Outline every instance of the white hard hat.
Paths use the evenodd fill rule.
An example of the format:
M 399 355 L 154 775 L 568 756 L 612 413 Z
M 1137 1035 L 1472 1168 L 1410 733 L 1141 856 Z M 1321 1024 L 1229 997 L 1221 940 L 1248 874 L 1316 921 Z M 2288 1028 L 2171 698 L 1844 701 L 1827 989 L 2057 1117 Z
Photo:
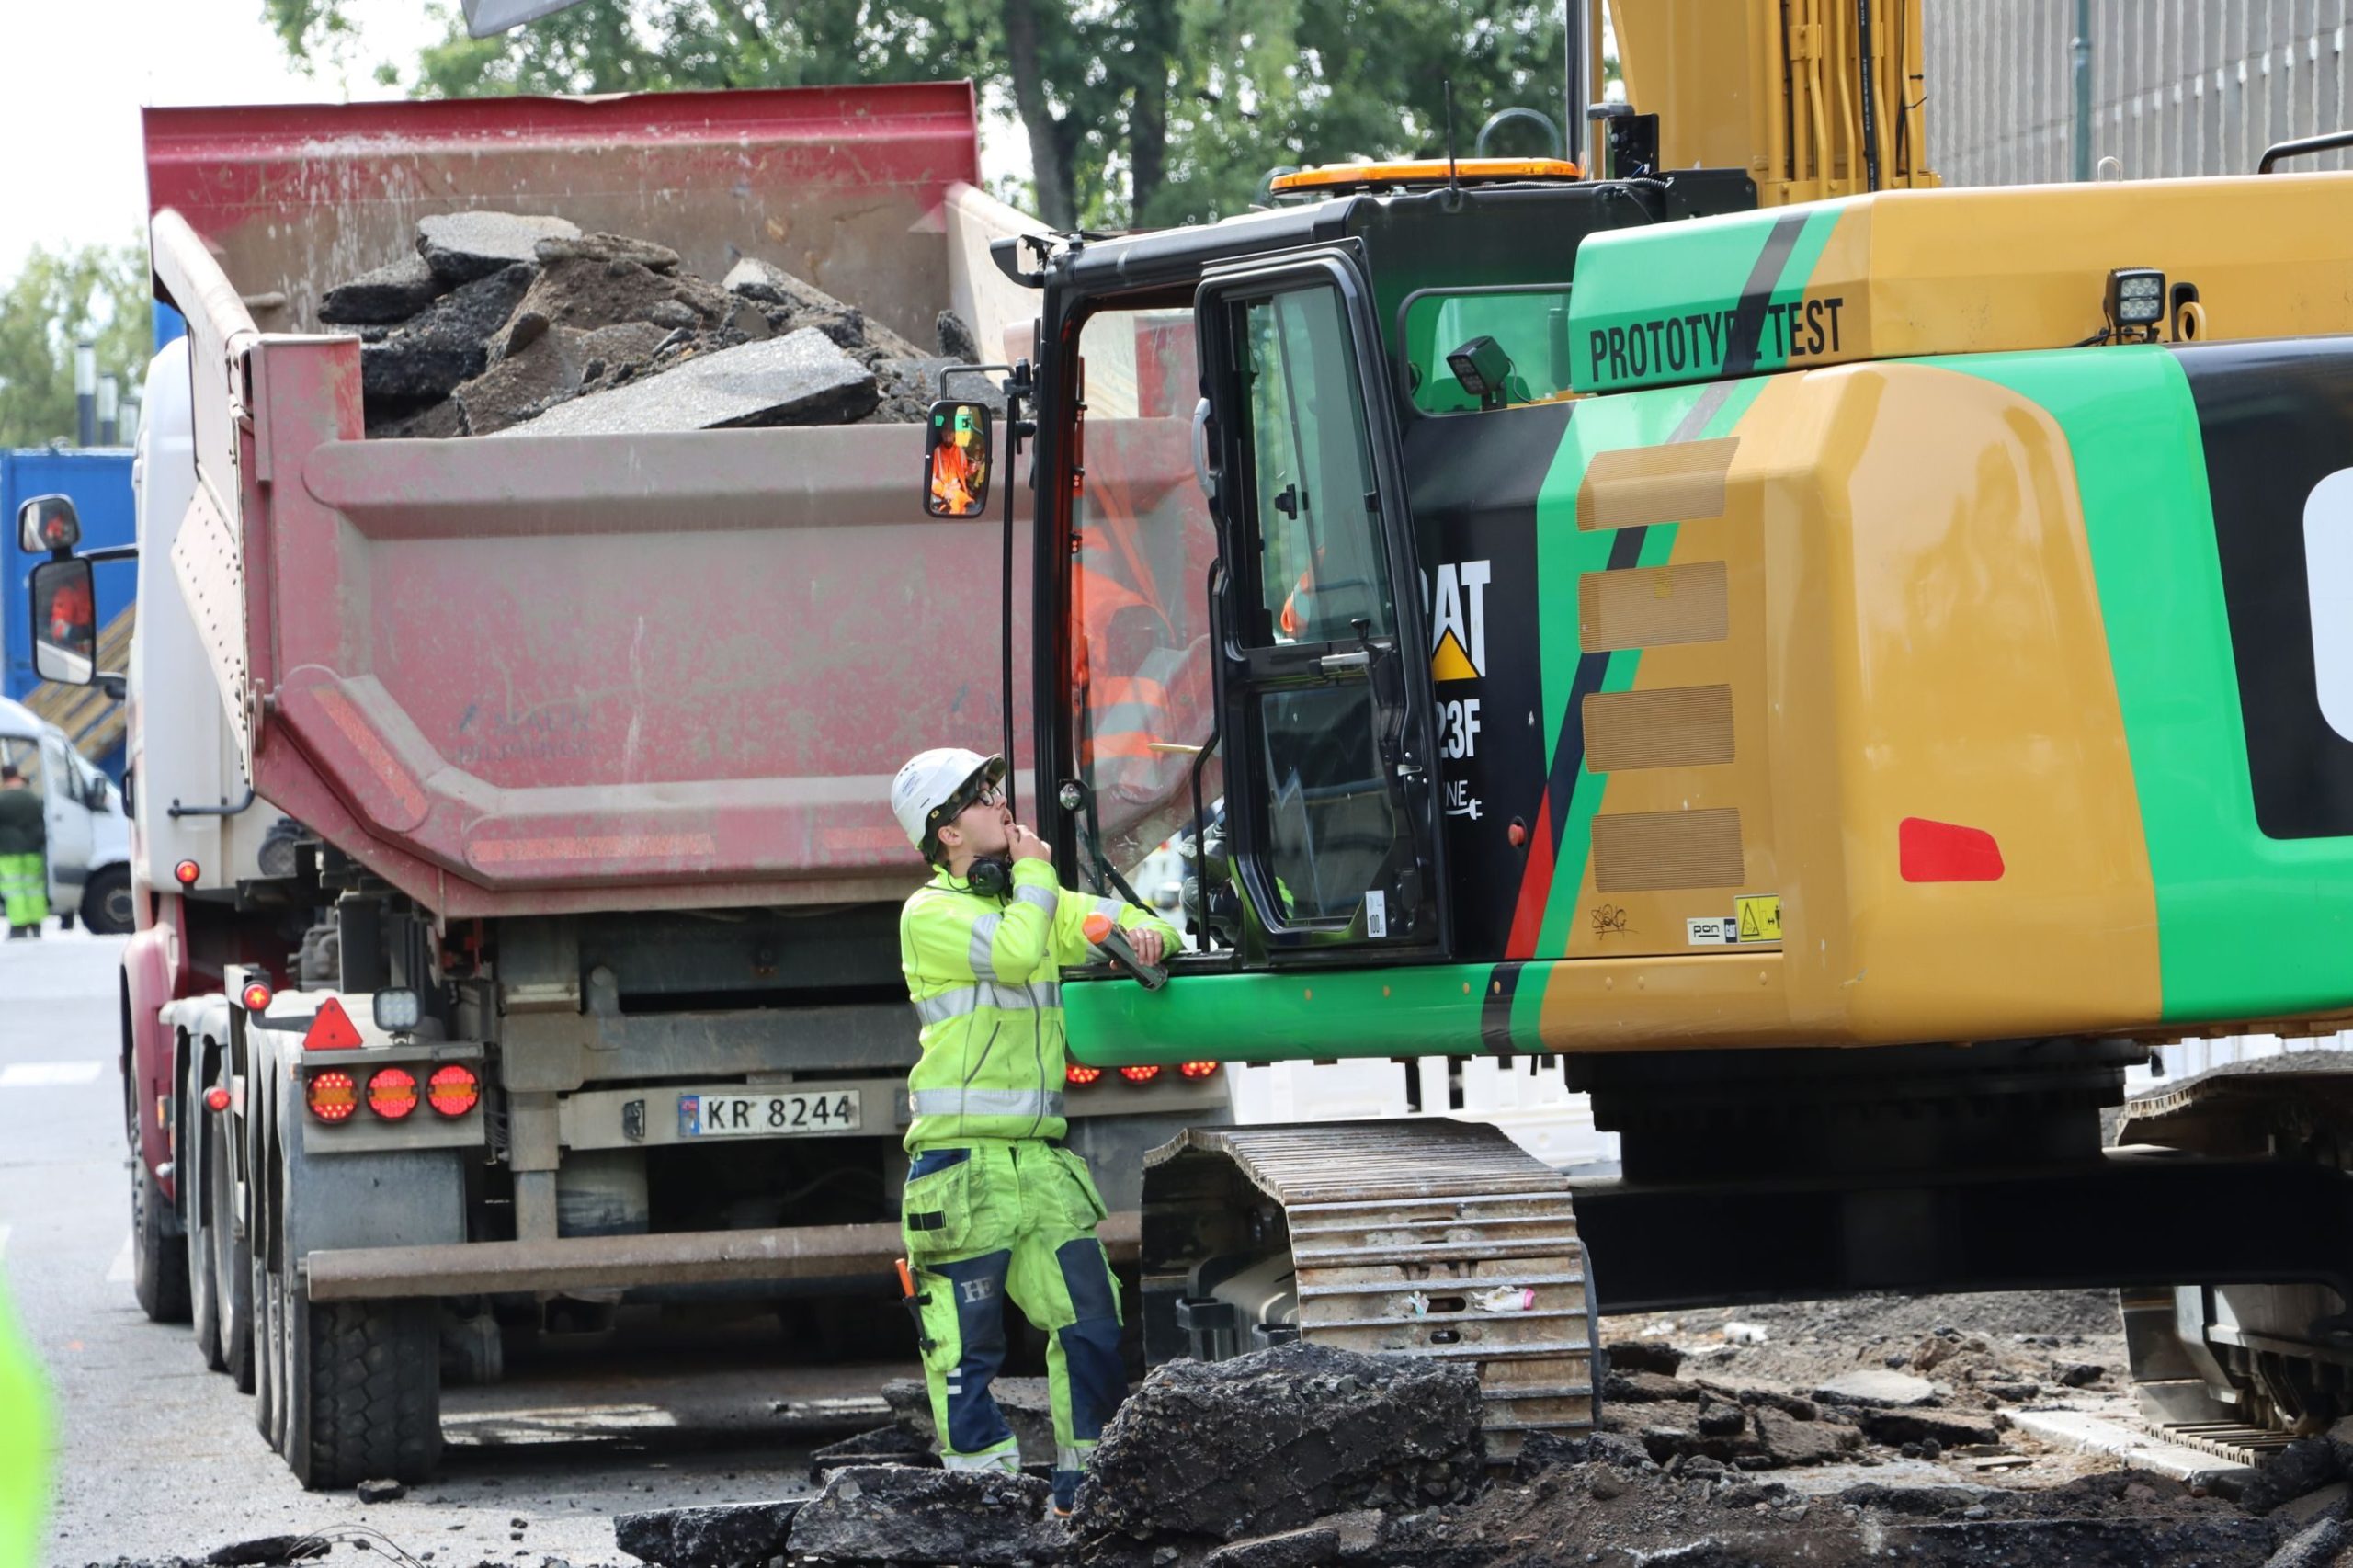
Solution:
M 951 818 L 982 790 L 997 784 L 1007 773 L 1003 756 L 985 756 L 965 748 L 945 747 L 924 751 L 902 766 L 890 790 L 891 809 L 912 843 L 929 858 L 935 848 L 932 835 L 938 827 Z

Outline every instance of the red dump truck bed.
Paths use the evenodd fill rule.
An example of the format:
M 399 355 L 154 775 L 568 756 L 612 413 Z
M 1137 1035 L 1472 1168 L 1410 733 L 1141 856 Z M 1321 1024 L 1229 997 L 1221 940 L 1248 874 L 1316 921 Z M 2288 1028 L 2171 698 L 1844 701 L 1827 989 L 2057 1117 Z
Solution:
M 258 793 L 444 917 L 896 898 L 917 868 L 883 803 L 889 775 L 925 744 L 997 745 L 999 524 L 928 521 L 920 511 L 920 425 L 608 436 L 363 441 L 358 337 L 318 334 L 313 303 L 328 286 L 400 256 L 420 215 L 466 208 L 559 214 L 582 227 L 658 239 L 710 278 L 747 254 L 805 276 L 920 343 L 949 299 L 952 193 L 977 175 L 972 89 L 950 85 L 261 109 L 151 109 L 147 136 L 158 291 L 189 319 L 200 483 L 175 561 Z

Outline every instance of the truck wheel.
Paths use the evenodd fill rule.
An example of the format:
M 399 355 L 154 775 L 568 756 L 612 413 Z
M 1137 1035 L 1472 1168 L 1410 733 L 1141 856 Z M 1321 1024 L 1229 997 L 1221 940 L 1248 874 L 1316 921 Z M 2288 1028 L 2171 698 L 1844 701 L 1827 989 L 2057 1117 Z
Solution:
M 138 1152 L 134 1134 L 132 1159 L 132 1241 L 134 1293 L 141 1308 L 152 1323 L 183 1323 L 190 1320 L 191 1307 L 188 1254 L 181 1239 L 169 1233 L 169 1206 L 143 1154 Z
M 440 1452 L 438 1305 L 428 1301 L 306 1302 L 289 1290 L 279 1303 L 289 1336 L 285 1456 L 307 1490 L 340 1489 L 377 1476 L 417 1483 L 430 1478 Z
M 256 1426 L 271 1449 L 283 1453 L 285 1446 L 281 1417 L 282 1392 L 288 1378 L 279 1290 L 276 1277 L 266 1272 L 259 1249 L 256 1249 L 254 1284 L 256 1318 L 255 1346 L 256 1374 Z
M 188 1281 L 190 1317 L 198 1347 L 209 1370 L 219 1371 L 226 1369 L 221 1335 L 220 1296 L 212 1239 L 213 1228 L 203 1221 L 198 1195 L 190 1194 L 189 1216 L 184 1231 L 185 1267 Z
M 214 1146 L 209 1166 L 211 1193 L 210 1233 L 216 1295 L 217 1330 L 222 1355 L 221 1369 L 228 1371 L 240 1392 L 252 1392 L 255 1385 L 254 1322 L 250 1246 L 239 1237 L 235 1221 L 233 1152 L 227 1138 L 210 1132 Z
M 129 869 L 116 865 L 92 873 L 85 887 L 79 911 L 82 924 L 95 935 L 124 935 L 135 930 L 135 903 Z

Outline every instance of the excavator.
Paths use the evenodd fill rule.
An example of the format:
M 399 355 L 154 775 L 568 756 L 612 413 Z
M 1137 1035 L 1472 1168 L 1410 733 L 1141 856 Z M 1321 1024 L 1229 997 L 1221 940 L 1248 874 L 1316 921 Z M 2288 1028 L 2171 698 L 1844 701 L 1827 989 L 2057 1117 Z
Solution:
M 1064 976 L 1073 1087 L 1194 1062 L 1489 1055 L 1557 1062 L 1621 1143 L 1621 1176 L 1572 1184 L 1490 1129 L 1434 1119 L 1193 1129 L 1147 1160 L 1142 1279 L 1146 1356 L 1224 1356 L 1290 1338 L 1445 1358 L 1477 1369 L 1493 1450 L 1597 1419 L 1603 1314 L 1880 1290 L 2120 1288 L 2141 1398 L 2154 1419 L 2203 1433 L 2314 1431 L 2353 1412 L 2353 1080 L 2320 1062 L 2183 1084 L 2124 1108 L 2124 1074 L 2158 1043 L 2197 1035 L 2325 1033 L 2353 1024 L 2353 176 L 2294 172 L 2295 158 L 2353 134 L 2280 145 L 2241 177 L 1946 190 L 1925 164 L 1921 0 L 1605 0 L 1626 92 L 1604 102 L 1598 9 L 1573 4 L 1561 155 L 1355 164 L 1278 175 L 1260 210 L 1172 232 L 1024 235 L 997 244 L 998 268 L 1039 301 L 1030 353 L 1008 370 L 1003 453 L 1028 449 L 1035 761 L 1027 806 L 1069 876 L 1113 897 L 1174 846 L 1188 944 L 1155 969 L 1118 951 Z

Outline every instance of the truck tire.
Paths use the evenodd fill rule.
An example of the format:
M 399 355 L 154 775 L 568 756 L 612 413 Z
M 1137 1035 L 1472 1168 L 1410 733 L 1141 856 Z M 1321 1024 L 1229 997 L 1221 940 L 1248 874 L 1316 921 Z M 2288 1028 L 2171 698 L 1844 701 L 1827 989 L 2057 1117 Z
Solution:
M 200 1204 L 192 1200 L 183 1239 L 190 1303 L 190 1319 L 198 1349 L 210 1371 L 226 1370 L 221 1335 L 220 1292 L 212 1239 L 213 1228 L 203 1221 Z
M 213 1145 L 208 1165 L 211 1192 L 210 1233 L 213 1260 L 212 1268 L 217 1294 L 217 1329 L 222 1351 L 221 1369 L 228 1372 L 239 1392 L 252 1393 L 255 1385 L 254 1320 L 250 1248 L 236 1225 L 234 1151 L 216 1121 L 207 1132 Z
M 301 1483 L 309 1490 L 341 1489 L 370 1478 L 388 1476 L 411 1484 L 429 1479 L 440 1452 L 438 1307 L 433 1301 L 308 1302 L 289 1290 L 279 1306 L 290 1329 L 284 1454 Z
M 126 935 L 135 930 L 135 903 L 129 869 L 112 865 L 93 873 L 86 883 L 78 911 L 83 925 L 95 935 Z
M 149 1320 L 157 1323 L 187 1323 L 191 1317 L 188 1252 L 181 1238 L 172 1233 L 169 1204 L 144 1156 L 139 1153 L 134 1129 L 131 1185 L 133 1285 L 137 1301 Z
M 221 1328 L 221 1284 L 212 1234 L 222 1214 L 215 1208 L 210 1222 L 206 1217 L 213 1194 L 212 1172 L 219 1160 L 216 1117 L 203 1107 L 205 1048 L 202 1042 L 183 1038 L 181 1045 L 188 1067 L 181 1100 L 189 1119 L 182 1126 L 178 1145 L 182 1154 L 178 1166 L 184 1179 L 184 1237 L 193 1332 L 199 1350 L 210 1370 L 220 1371 L 226 1369 Z

